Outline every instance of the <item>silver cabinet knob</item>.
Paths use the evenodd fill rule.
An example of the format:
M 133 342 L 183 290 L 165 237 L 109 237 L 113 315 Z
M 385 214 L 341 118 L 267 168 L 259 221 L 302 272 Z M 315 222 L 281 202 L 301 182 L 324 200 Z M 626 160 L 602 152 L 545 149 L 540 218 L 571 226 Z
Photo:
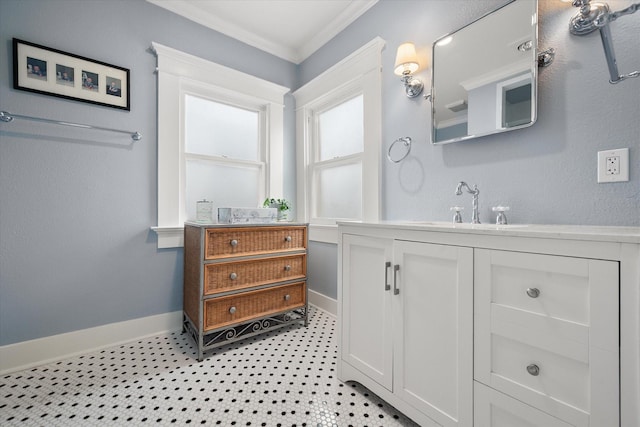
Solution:
M 229 313 L 232 314 L 234 314 L 236 312 L 236 308 L 237 307 L 233 306 L 229 309 Z
M 540 372 L 540 371 L 539 367 L 535 364 L 531 364 L 526 367 L 528 373 L 533 376 L 538 376 Z
M 287 242 L 291 242 L 292 240 L 291 236 L 287 236 L 283 239 Z
M 535 288 L 527 288 L 526 292 L 529 297 L 533 298 L 537 298 L 540 294 L 540 293 L 539 289 Z
M 229 276 L 230 279 L 232 280 L 236 280 L 238 276 L 235 272 L 232 272 Z
M 284 270 L 288 272 L 289 271 L 291 271 L 291 265 L 285 265 Z
M 290 300 L 290 296 L 291 295 L 287 294 L 284 296 L 284 300 L 286 301 L 289 301 Z
M 234 239 L 230 241 L 230 245 L 233 247 L 237 246 L 238 244 L 238 240 Z

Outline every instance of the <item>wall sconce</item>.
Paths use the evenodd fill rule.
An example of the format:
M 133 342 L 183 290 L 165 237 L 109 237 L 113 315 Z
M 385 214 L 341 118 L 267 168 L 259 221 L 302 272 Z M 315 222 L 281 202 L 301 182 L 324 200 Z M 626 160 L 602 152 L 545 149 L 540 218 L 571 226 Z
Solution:
M 410 75 L 418 70 L 420 66 L 418 61 L 414 43 L 409 43 L 400 44 L 397 50 L 394 71 L 396 75 L 402 76 L 402 81 L 405 87 L 405 92 L 408 98 L 412 98 L 416 97 L 423 91 L 423 83 L 418 79 Z
M 573 6 L 580 8 L 579 12 L 571 19 L 569 28 L 572 35 L 585 35 L 600 29 L 600 34 L 610 75 L 610 83 L 617 83 L 626 79 L 640 76 L 640 71 L 634 71 L 628 74 L 619 74 L 614 51 L 609 23 L 624 15 L 631 14 L 640 9 L 640 3 L 636 3 L 622 10 L 615 12 L 611 12 L 607 3 L 590 3 L 590 0 L 562 0 L 566 2 L 572 1 Z

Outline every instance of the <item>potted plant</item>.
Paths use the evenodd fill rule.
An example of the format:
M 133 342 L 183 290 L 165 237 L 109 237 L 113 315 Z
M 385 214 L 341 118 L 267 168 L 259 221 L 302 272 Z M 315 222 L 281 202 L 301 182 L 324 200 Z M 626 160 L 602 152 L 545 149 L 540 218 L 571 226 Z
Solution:
M 266 198 L 263 204 L 263 207 L 277 208 L 277 217 L 278 221 L 286 221 L 288 218 L 288 212 L 290 209 L 290 202 L 283 198 L 282 199 Z

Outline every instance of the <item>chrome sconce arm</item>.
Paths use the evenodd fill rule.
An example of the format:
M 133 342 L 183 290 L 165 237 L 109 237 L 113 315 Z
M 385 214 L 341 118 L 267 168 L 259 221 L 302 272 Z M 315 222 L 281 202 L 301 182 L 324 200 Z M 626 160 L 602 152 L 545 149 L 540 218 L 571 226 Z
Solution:
M 625 75 L 619 73 L 615 56 L 609 23 L 615 20 L 621 16 L 631 14 L 640 9 L 640 3 L 636 3 L 626 8 L 616 12 L 611 12 L 607 3 L 591 3 L 590 0 L 573 0 L 572 5 L 580 8 L 577 15 L 571 19 L 569 27 L 570 33 L 576 35 L 585 35 L 599 29 L 610 76 L 610 83 L 614 84 L 626 79 L 640 76 L 640 71 L 634 71 Z
M 412 98 L 416 97 L 423 91 L 424 85 L 421 80 L 418 79 L 407 73 L 402 76 L 401 80 L 403 83 L 405 89 L 405 93 L 407 97 Z

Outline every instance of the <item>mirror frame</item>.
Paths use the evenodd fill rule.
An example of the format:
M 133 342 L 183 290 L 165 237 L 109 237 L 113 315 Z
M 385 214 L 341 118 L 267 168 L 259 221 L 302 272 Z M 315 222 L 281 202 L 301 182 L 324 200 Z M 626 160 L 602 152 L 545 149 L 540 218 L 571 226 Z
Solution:
M 509 0 L 503 5 L 483 15 L 477 19 L 451 32 L 440 37 L 433 42 L 432 47 L 432 55 L 431 94 L 424 97 L 430 97 L 431 111 L 431 127 L 430 138 L 433 145 L 440 145 L 455 142 L 465 141 L 482 137 L 520 129 L 532 126 L 537 121 L 538 95 L 538 62 L 537 58 L 538 46 L 538 31 L 539 9 L 538 0 L 533 0 L 535 5 L 535 23 L 533 31 L 533 45 L 530 50 L 531 54 L 531 73 L 532 79 L 531 104 L 531 121 L 524 124 L 505 128 L 497 128 L 494 130 L 482 133 L 469 135 L 469 134 L 440 141 L 436 141 L 436 137 L 435 116 L 436 112 L 434 99 L 437 95 L 435 86 L 435 72 L 437 65 L 437 60 L 435 54 L 436 45 L 442 40 L 454 35 L 502 9 L 507 7 L 517 1 L 524 1 L 529 2 L 532 0 Z

